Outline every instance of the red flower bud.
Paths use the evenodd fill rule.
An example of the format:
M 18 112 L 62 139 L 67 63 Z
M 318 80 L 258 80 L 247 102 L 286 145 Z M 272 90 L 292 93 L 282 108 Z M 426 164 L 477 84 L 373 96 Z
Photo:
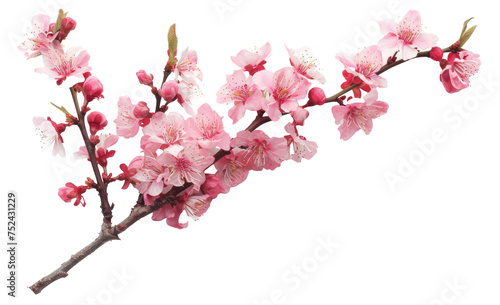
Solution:
M 70 32 L 76 28 L 76 21 L 73 19 L 69 17 L 64 17 L 61 21 L 61 27 L 58 33 L 59 33 L 57 39 L 60 41 L 67 39 L 66 38 Z
M 158 90 L 159 95 L 166 101 L 169 102 L 173 100 L 177 95 L 179 88 L 177 82 L 173 80 L 169 80 L 164 84 L 160 90 Z
M 139 70 L 136 74 L 140 83 L 147 86 L 152 86 L 153 84 L 153 78 L 154 78 L 152 74 L 148 74 L 143 70 Z
M 145 118 L 148 116 L 150 110 L 145 102 L 141 101 L 133 108 L 133 114 L 136 118 L 140 119 Z
M 97 132 L 103 129 L 107 126 L 107 121 L 105 115 L 97 111 L 92 111 L 87 117 L 87 122 L 88 122 L 91 135 L 95 135 Z
M 438 47 L 433 47 L 430 51 L 430 58 L 436 61 L 440 61 L 443 57 L 443 53 L 444 53 L 442 49 Z
M 321 88 L 318 87 L 314 87 L 309 91 L 308 96 L 310 102 L 316 105 L 323 105 L 326 101 L 326 96 L 324 92 Z
M 96 98 L 99 99 L 99 98 L 103 98 L 102 94 L 103 90 L 103 86 L 101 82 L 94 76 L 91 75 L 86 78 L 83 84 L 82 90 L 84 97 L 87 102 L 90 102 Z

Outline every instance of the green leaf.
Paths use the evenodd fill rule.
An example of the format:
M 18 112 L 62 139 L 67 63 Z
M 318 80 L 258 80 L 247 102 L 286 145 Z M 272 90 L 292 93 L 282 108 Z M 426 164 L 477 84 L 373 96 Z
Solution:
M 68 115 L 72 115 L 62 106 L 58 106 L 51 102 L 52 105 L 61 111 L 65 114 Z
M 175 55 L 177 48 L 178 43 L 178 39 L 176 35 L 176 25 L 175 23 L 171 25 L 171 26 L 168 33 L 168 45 L 170 54 L 169 56 L 169 60 L 172 66 L 174 63 L 175 59 Z
M 460 48 L 462 48 L 472 35 L 475 30 L 477 26 L 478 25 L 475 25 L 469 29 L 463 33 L 463 34 L 460 39 Z
M 462 37 L 466 30 L 469 22 L 473 19 L 475 18 L 473 17 L 470 18 L 464 22 L 463 28 L 461 34 L 460 33 L 460 38 Z
M 68 12 L 64 12 L 61 8 L 59 11 L 58 17 L 54 26 L 53 31 L 54 34 L 58 32 L 61 28 L 62 19 L 67 16 Z

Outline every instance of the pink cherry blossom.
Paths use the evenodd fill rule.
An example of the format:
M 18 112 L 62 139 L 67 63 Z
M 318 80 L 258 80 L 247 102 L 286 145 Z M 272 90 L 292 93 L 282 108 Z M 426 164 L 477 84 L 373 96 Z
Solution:
M 299 125 L 303 126 L 305 121 L 308 117 L 309 116 L 309 112 L 305 109 L 302 107 L 298 107 L 295 111 L 291 111 L 291 116 L 295 125 Z
M 365 83 L 371 88 L 382 87 L 386 87 L 387 83 L 385 79 L 376 74 L 384 64 L 382 53 L 377 46 L 371 46 L 361 50 L 358 54 L 354 55 L 348 54 L 340 54 L 335 57 L 344 65 L 346 71 L 355 78 L 359 78 L 362 82 L 355 82 L 353 78 L 353 83 Z M 350 86 L 352 82 L 347 85 Z
M 116 135 L 107 133 L 109 134 L 100 134 L 98 138 L 100 142 L 95 145 L 95 150 L 96 160 L 104 169 L 107 165 L 107 159 L 114 156 L 115 152 L 114 150 L 107 150 L 112 146 L 117 143 L 119 137 Z M 88 152 L 86 146 L 81 146 L 78 151 L 73 154 L 76 159 L 81 158 L 89 158 Z
M 187 215 L 194 220 L 196 220 L 206 212 L 210 206 L 211 198 L 207 195 L 202 195 L 194 192 L 192 190 L 184 192 L 181 196 L 176 197 L 174 205 L 168 204 L 164 205 L 163 207 L 153 212 L 152 219 L 155 221 L 160 221 L 166 218 L 166 223 L 174 228 L 183 229 L 188 226 L 188 222 L 184 223 L 179 223 L 179 218 L 184 211 Z
M 239 132 L 238 133 L 236 138 L 232 139 L 231 146 L 236 148 L 236 154 L 240 157 L 242 162 L 248 166 L 252 170 L 260 171 L 263 169 L 268 169 L 273 170 L 279 166 L 280 166 L 281 162 L 286 159 L 288 155 L 287 148 L 287 141 L 283 138 L 269 138 L 263 131 L 257 130 L 252 132 L 244 130 Z
M 419 12 L 411 9 L 403 18 L 399 24 L 397 24 L 393 21 L 381 21 L 380 24 L 381 30 L 383 34 L 388 33 L 378 42 L 378 47 L 382 50 L 392 49 L 397 48 L 401 53 L 403 60 L 407 60 L 416 57 L 418 50 L 424 50 L 432 47 L 436 45 L 438 38 L 436 35 L 427 33 L 422 33 L 422 29 L 421 18 Z
M 184 204 L 184 209 L 187 215 L 194 220 L 197 220 L 209 209 L 212 198 L 207 194 L 204 195 L 192 195 L 188 197 L 187 198 Z
M 262 93 L 252 82 L 252 76 L 247 77 L 242 70 L 237 70 L 232 75 L 228 75 L 226 78 L 227 83 L 221 87 L 217 93 L 217 103 L 234 103 L 234 106 L 229 110 L 228 115 L 232 119 L 234 124 L 242 118 L 247 110 L 256 111 L 265 109 L 269 101 L 265 99 Z
M 201 71 L 197 65 L 198 59 L 197 52 L 193 50 L 189 50 L 187 47 L 182 53 L 180 58 L 174 66 L 173 69 L 175 79 L 179 79 L 179 75 L 185 82 L 192 83 L 198 80 L 203 81 L 203 76 Z
M 235 187 L 245 181 L 248 175 L 250 169 L 248 167 L 246 163 L 245 163 L 236 156 L 232 150 L 230 153 L 219 160 L 214 164 L 217 171 L 215 175 L 219 177 L 222 189 L 222 193 L 227 193 L 231 187 Z
M 65 150 L 63 144 L 63 139 L 61 134 L 65 129 L 66 126 L 63 124 L 57 124 L 50 119 L 50 116 L 46 119 L 39 117 L 33 117 L 33 122 L 38 133 L 40 134 L 41 138 L 42 149 L 44 150 L 53 144 L 52 154 L 53 156 L 58 155 L 65 158 Z
M 447 64 L 440 74 L 440 79 L 448 93 L 454 93 L 466 88 L 469 86 L 469 77 L 478 72 L 481 62 L 479 58 L 479 55 L 465 50 L 458 53 L 449 53 L 447 60 Z
M 285 112 L 295 111 L 299 105 L 298 104 L 298 100 L 305 98 L 311 83 L 304 78 L 299 76 L 292 67 L 286 67 L 275 72 L 274 74 L 268 71 L 260 71 L 254 75 L 254 81 L 260 90 L 266 90 L 270 95 L 272 100 L 268 105 L 266 111 L 271 119 L 271 120 L 276 121 L 280 118 L 282 113 Z
M 32 27 L 30 32 L 26 34 L 26 40 L 17 48 L 22 51 L 26 57 L 31 58 L 36 56 L 41 55 L 41 49 L 44 48 L 46 49 L 52 42 L 55 39 L 56 35 L 52 35 L 49 31 L 50 19 L 47 15 L 40 14 L 36 15 L 32 18 Z
M 191 99 L 198 98 L 204 96 L 199 87 L 196 83 L 189 83 L 184 80 L 178 83 L 178 89 L 177 100 L 179 103 L 189 115 L 194 116 L 195 114 L 192 107 Z
M 78 186 L 78 187 L 72 183 L 67 182 L 64 187 L 59 188 L 58 194 L 61 199 L 65 202 L 70 202 L 74 199 L 76 199 L 73 206 L 77 206 L 81 203 L 84 208 L 86 205 L 86 203 L 82 195 L 89 188 L 86 186 Z
M 309 160 L 316 154 L 317 150 L 317 145 L 315 142 L 309 141 L 304 137 L 298 134 L 296 127 L 293 124 L 289 123 L 285 126 L 285 130 L 291 135 L 284 136 L 287 141 L 289 156 L 291 159 L 297 162 L 301 162 L 301 159 L 304 158 Z M 293 153 L 290 153 L 290 147 L 293 151 Z
M 245 71 L 249 72 L 251 76 L 252 75 L 259 71 L 264 70 L 264 64 L 266 64 L 266 60 L 269 55 L 271 51 L 271 47 L 269 41 L 261 47 L 257 49 L 256 47 L 252 50 L 243 50 L 239 52 L 236 56 L 232 56 L 231 59 L 234 63 Z
M 317 60 L 313 53 L 309 48 L 305 46 L 295 50 L 287 48 L 288 53 L 290 58 L 290 62 L 293 67 L 298 74 L 303 76 L 309 79 L 313 79 L 318 81 L 322 84 L 326 83 L 325 82 L 325 76 L 321 73 L 317 64 Z
M 360 128 L 365 134 L 369 134 L 372 130 L 373 124 L 372 120 L 386 113 L 388 108 L 388 104 L 377 100 L 378 95 L 376 90 L 373 90 L 364 97 L 365 101 L 364 103 L 359 102 L 348 104 L 344 106 L 340 105 L 333 106 L 332 111 L 336 124 L 340 124 L 339 128 L 342 140 L 349 140 Z
M 91 71 L 91 68 L 88 63 L 90 57 L 86 51 L 80 51 L 80 47 L 72 47 L 65 52 L 62 47 L 59 41 L 56 40 L 52 42 L 51 47 L 47 48 L 42 48 L 41 52 L 45 67 L 35 69 L 36 72 L 48 74 L 52 78 L 56 79 L 58 85 L 61 85 L 66 78 L 71 76 L 82 77 L 84 73 Z
M 141 161 L 142 161 L 141 167 L 137 169 L 136 173 L 131 179 L 134 183 L 134 187 L 143 195 L 145 203 L 148 206 L 153 204 L 155 199 L 163 192 L 170 188 L 165 184 L 170 174 L 169 170 L 157 161 L 158 157 L 154 154 L 145 151 L 145 154 Z
M 185 134 L 184 129 L 184 118 L 179 113 L 173 112 L 169 113 L 168 115 L 162 112 L 157 112 L 151 117 L 150 122 L 143 130 L 144 135 L 141 140 L 141 148 L 156 152 L 156 150 L 161 148 L 163 149 L 172 145 L 179 144 L 183 139 Z
M 175 155 L 168 151 L 163 152 L 157 159 L 160 164 L 170 170 L 170 174 L 167 183 L 176 186 L 182 186 L 185 182 L 193 183 L 193 184 L 197 190 L 205 180 L 205 175 L 204 173 L 205 169 L 213 163 L 214 158 L 207 149 L 199 149 L 197 145 L 189 145 L 176 154 Z
M 205 177 L 206 177 L 205 182 L 201 185 L 200 190 L 205 194 L 209 195 L 211 199 L 215 199 L 219 194 L 224 193 L 225 188 L 224 187 L 221 180 L 220 176 L 216 174 L 206 174 Z
M 131 138 L 135 136 L 138 132 L 141 125 L 143 126 L 150 122 L 147 118 L 149 113 L 149 109 L 144 101 L 137 104 L 132 104 L 130 98 L 126 96 L 121 96 L 118 101 L 118 117 L 113 121 L 116 125 L 116 131 L 117 135 L 126 138 Z
M 152 220 L 156 221 L 160 221 L 166 218 L 166 223 L 170 226 L 179 229 L 183 229 L 187 227 L 189 223 L 179 223 L 179 218 L 183 211 L 184 211 L 183 207 L 183 203 L 177 203 L 174 205 L 166 204 L 161 208 L 157 210 L 152 213 Z M 175 201 L 179 201 L 178 199 Z
M 217 146 L 226 151 L 230 149 L 230 135 L 224 130 L 222 118 L 206 103 L 199 107 L 198 111 L 195 117 L 189 118 L 186 120 L 184 129 L 190 138 L 196 140 L 200 147 L 207 149 L 211 149 Z

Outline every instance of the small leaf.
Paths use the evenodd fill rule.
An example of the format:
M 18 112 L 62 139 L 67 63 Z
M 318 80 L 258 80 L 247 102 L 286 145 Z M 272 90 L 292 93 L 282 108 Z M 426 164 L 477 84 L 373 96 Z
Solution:
M 58 32 L 61 28 L 62 19 L 67 16 L 68 12 L 64 12 L 61 8 L 59 11 L 59 13 L 56 22 L 54 26 L 53 31 L 54 34 Z
M 461 33 L 460 36 L 461 37 L 462 37 L 467 29 L 468 23 L 473 19 L 475 18 L 473 17 L 470 18 L 464 22 L 463 28 Z
M 469 39 L 471 37 L 477 26 L 478 25 L 475 25 L 469 29 L 461 36 L 460 43 L 460 48 L 464 46 L 465 44 Z
M 174 59 L 177 48 L 178 43 L 178 39 L 176 35 L 176 25 L 174 22 L 170 28 L 168 34 L 168 46 L 170 54 L 169 55 L 169 60 L 172 66 L 174 63 L 175 59 Z
M 65 114 L 68 115 L 72 115 L 62 106 L 58 106 L 51 102 L 52 105 L 61 111 Z

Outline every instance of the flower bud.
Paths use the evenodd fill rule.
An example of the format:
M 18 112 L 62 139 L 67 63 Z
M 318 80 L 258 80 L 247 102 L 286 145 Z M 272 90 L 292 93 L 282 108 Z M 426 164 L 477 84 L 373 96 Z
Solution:
M 103 86 L 101 82 L 94 76 L 91 75 L 86 78 L 83 84 L 82 91 L 83 94 L 86 101 L 90 102 L 96 98 L 99 99 L 99 98 L 103 98 L 102 94 L 103 90 Z
M 173 80 L 169 80 L 164 84 L 160 90 L 158 90 L 159 95 L 166 101 L 169 102 L 173 100 L 177 95 L 179 88 L 177 82 Z
M 318 87 L 314 87 L 309 91 L 308 96 L 310 102 L 316 105 L 323 105 L 326 101 L 326 96 L 324 92 L 321 88 Z
M 57 39 L 60 41 L 66 39 L 69 33 L 76 28 L 76 21 L 73 19 L 69 17 L 64 17 L 61 21 L 61 27 L 58 33 L 59 33 Z
M 152 74 L 148 74 L 143 70 L 139 70 L 136 74 L 137 77 L 140 83 L 147 86 L 152 86 L 153 84 L 153 78 L 154 78 Z
M 443 53 L 444 53 L 442 49 L 438 47 L 433 47 L 430 51 L 430 58 L 436 61 L 441 61 L 441 60 L 443 57 Z
M 135 105 L 133 109 L 133 114 L 135 118 L 140 119 L 146 118 L 148 115 L 150 110 L 145 102 L 142 101 Z
M 97 111 L 92 111 L 87 117 L 87 122 L 88 122 L 91 135 L 95 135 L 97 132 L 103 129 L 107 126 L 107 121 L 105 115 Z
M 298 125 L 303 126 L 304 124 L 305 119 L 309 116 L 309 112 L 305 109 L 301 107 L 299 107 L 295 110 L 297 111 L 291 111 L 291 115 L 295 124 Z

